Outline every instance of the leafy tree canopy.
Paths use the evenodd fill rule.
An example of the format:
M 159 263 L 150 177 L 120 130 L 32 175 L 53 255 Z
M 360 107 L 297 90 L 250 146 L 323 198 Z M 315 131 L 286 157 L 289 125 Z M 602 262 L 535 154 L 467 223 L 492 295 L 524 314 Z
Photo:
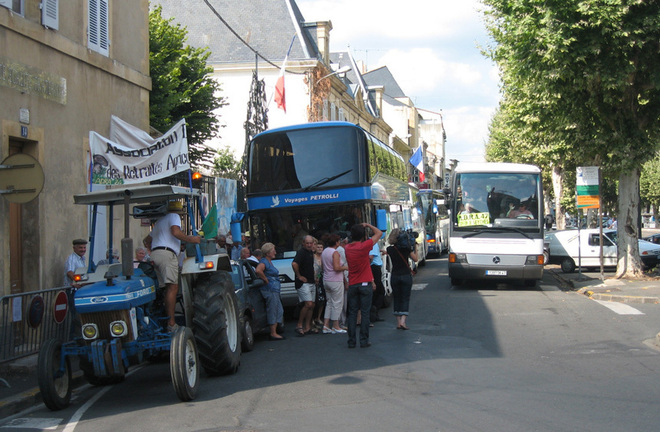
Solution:
M 226 146 L 218 151 L 218 154 L 214 161 L 214 175 L 223 178 L 233 179 L 239 181 L 241 178 L 241 162 L 235 158 L 229 146 Z
M 195 48 L 185 45 L 187 37 L 187 30 L 179 25 L 173 23 L 173 19 L 163 19 L 161 13 L 162 9 L 159 5 L 151 11 L 149 16 L 150 58 L 150 73 L 152 80 L 152 90 L 150 94 L 150 125 L 161 132 L 168 130 L 174 123 L 182 118 L 186 118 L 190 159 L 193 166 L 212 166 L 215 150 L 204 145 L 204 142 L 218 135 L 219 127 L 218 121 L 213 111 L 225 105 L 224 98 L 217 96 L 221 90 L 220 85 L 209 76 L 214 70 L 205 63 L 211 52 L 206 48 Z

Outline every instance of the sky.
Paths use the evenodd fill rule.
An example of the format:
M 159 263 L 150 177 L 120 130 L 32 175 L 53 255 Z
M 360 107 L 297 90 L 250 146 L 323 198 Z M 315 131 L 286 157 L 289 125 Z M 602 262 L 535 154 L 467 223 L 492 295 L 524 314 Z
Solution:
M 333 28 L 330 34 L 330 48 L 333 52 L 350 50 L 356 60 L 363 60 L 370 70 L 387 65 L 403 91 L 410 97 L 417 108 L 442 113 L 447 138 L 446 149 L 446 160 L 456 159 L 465 162 L 484 162 L 484 147 L 488 137 L 488 125 L 499 101 L 499 80 L 496 65 L 481 54 L 481 50 L 489 45 L 490 39 L 485 29 L 480 0 L 295 0 L 306 21 L 331 21 Z

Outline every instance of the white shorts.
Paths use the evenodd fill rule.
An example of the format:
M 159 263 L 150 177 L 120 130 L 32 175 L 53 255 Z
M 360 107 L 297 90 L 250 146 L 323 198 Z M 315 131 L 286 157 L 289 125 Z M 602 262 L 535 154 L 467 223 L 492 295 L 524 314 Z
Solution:
M 297 290 L 299 302 L 314 302 L 316 295 L 316 287 L 314 283 L 303 283 L 303 285 Z

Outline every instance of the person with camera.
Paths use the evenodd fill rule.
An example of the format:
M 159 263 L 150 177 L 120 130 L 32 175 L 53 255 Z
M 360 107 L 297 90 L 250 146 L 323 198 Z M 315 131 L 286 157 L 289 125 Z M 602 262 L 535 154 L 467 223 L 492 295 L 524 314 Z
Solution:
M 405 330 L 409 329 L 406 324 L 406 320 L 409 313 L 409 306 L 413 280 L 413 273 L 408 261 L 409 258 L 415 262 L 419 261 L 416 249 L 416 242 L 412 232 L 402 231 L 397 227 L 389 234 L 387 252 L 392 262 L 391 279 L 393 313 L 396 317 L 397 321 L 397 329 Z
M 354 224 L 351 229 L 352 242 L 346 245 L 345 250 L 349 274 L 348 279 L 348 312 L 347 316 L 348 330 L 348 348 L 355 348 L 356 344 L 357 311 L 361 311 L 361 320 L 359 338 L 361 348 L 366 348 L 370 346 L 369 337 L 369 327 L 370 321 L 369 316 L 374 286 L 369 254 L 375 244 L 381 237 L 382 231 L 368 223 Z M 372 235 L 368 237 L 367 228 L 371 231 Z

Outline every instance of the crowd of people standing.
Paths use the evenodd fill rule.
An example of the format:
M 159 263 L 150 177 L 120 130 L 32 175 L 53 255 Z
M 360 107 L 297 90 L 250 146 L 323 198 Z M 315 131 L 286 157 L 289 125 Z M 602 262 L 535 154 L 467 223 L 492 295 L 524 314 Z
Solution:
M 359 344 L 363 348 L 371 346 L 368 329 L 381 319 L 378 312 L 384 304 L 385 291 L 382 281 L 383 256 L 388 256 L 391 263 L 391 279 L 393 311 L 396 321 L 396 329 L 408 330 L 407 322 L 412 285 L 412 272 L 408 260 L 417 262 L 418 258 L 415 246 L 400 245 L 401 230 L 393 229 L 387 240 L 389 247 L 382 249 L 379 242 L 383 235 L 382 231 L 367 222 L 352 225 L 350 232 L 328 233 L 317 239 L 308 234 L 301 237 L 301 246 L 292 262 L 299 305 L 295 335 L 300 337 L 315 334 L 346 334 L 348 347 L 353 349 Z M 178 290 L 177 277 L 179 267 L 176 257 L 182 241 L 200 243 L 200 237 L 186 235 L 181 232 L 177 209 L 169 209 L 168 217 L 162 217 L 162 228 L 157 224 L 144 242 L 145 246 L 136 249 L 135 266 L 146 260 L 154 263 L 159 282 L 166 292 L 165 301 L 168 314 L 168 331 L 175 331 L 173 307 Z M 217 235 L 216 240 L 218 251 L 227 254 L 234 260 L 242 259 L 252 262 L 257 276 L 265 282 L 259 290 L 265 302 L 270 341 L 285 340 L 282 334 L 284 312 L 280 296 L 280 275 L 273 262 L 277 253 L 274 243 L 265 243 L 252 252 L 245 237 L 235 244 L 229 235 Z M 73 277 L 74 268 L 83 267 L 87 241 L 79 239 L 73 241 L 73 252 L 66 261 L 65 283 L 76 287 Z M 108 252 L 108 260 L 119 259 L 114 250 Z

